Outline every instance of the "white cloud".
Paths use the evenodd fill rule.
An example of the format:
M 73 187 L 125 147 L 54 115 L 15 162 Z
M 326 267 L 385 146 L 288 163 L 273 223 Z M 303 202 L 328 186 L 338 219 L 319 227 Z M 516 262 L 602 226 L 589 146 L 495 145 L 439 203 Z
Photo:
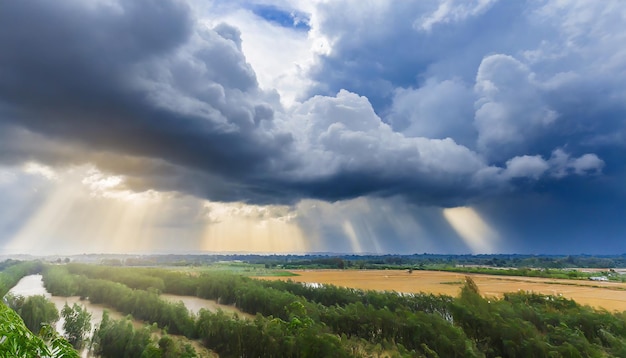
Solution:
M 23 165 L 23 171 L 26 173 L 39 175 L 49 180 L 54 180 L 58 178 L 57 174 L 56 174 L 54 169 L 49 166 L 34 162 L 28 162 Z
M 526 156 L 514 157 L 506 162 L 506 168 L 503 173 L 506 178 L 519 178 L 524 177 L 538 179 L 549 169 L 549 165 L 544 159 L 539 156 L 532 156 L 524 155 Z
M 573 158 L 563 150 L 559 148 L 553 151 L 551 158 L 549 160 L 550 165 L 552 166 L 551 175 L 557 178 L 561 178 L 571 174 L 583 175 L 592 174 L 600 174 L 605 164 L 596 154 L 589 153 L 585 154 L 578 158 Z
M 556 121 L 559 115 L 543 101 L 541 92 L 534 79 L 535 75 L 523 64 L 511 56 L 498 54 L 484 58 L 478 70 L 475 88 L 478 97 L 476 104 L 475 124 L 478 131 L 478 145 L 480 149 L 490 154 L 496 153 L 501 154 L 503 146 L 508 151 L 531 139 Z
M 415 180 L 424 180 L 428 181 L 448 175 L 466 175 L 472 173 L 485 165 L 481 158 L 467 148 L 456 143 L 451 139 L 410 138 L 394 131 L 376 115 L 367 99 L 347 91 L 340 91 L 336 97 L 317 96 L 305 102 L 291 113 L 294 126 L 299 125 L 300 130 L 295 133 L 305 160 L 305 166 L 300 175 L 311 176 L 320 176 L 336 174 L 346 171 L 351 172 L 363 171 L 387 177 L 401 176 L 406 177 L 415 176 Z
M 590 173 L 596 174 L 600 173 L 604 165 L 604 161 L 600 159 L 597 155 L 593 154 L 586 154 L 578 158 L 574 159 L 571 165 L 575 173 L 579 175 Z
M 430 13 L 415 21 L 414 26 L 418 29 L 425 31 L 431 31 L 433 27 L 439 24 L 462 21 L 469 17 L 479 15 L 489 9 L 497 0 L 440 0 L 437 8 L 434 12 Z

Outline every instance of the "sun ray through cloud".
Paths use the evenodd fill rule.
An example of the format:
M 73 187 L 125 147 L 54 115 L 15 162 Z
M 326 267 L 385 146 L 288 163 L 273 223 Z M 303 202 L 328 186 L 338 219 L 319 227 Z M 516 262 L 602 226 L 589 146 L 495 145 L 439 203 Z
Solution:
M 485 222 L 477 212 L 472 207 L 456 207 L 454 208 L 448 208 L 443 210 L 443 214 L 448 222 L 463 240 L 466 245 L 470 248 L 472 253 L 476 254 L 481 253 L 492 253 L 497 252 L 497 247 L 499 236 L 497 232 Z

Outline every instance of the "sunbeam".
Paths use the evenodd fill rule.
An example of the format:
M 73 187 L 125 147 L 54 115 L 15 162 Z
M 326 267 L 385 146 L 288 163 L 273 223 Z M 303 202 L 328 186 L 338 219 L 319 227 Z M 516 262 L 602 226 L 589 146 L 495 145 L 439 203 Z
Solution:
M 201 250 L 211 252 L 244 252 L 267 253 L 300 253 L 307 252 L 309 247 L 299 226 L 289 216 L 275 215 L 271 213 L 272 209 L 249 205 L 234 203 L 236 204 L 208 203 L 210 207 L 210 220 L 206 225 L 202 237 Z
M 29 218 L 23 220 L 20 228 L 3 249 L 8 252 L 51 253 L 70 252 L 74 253 L 89 252 L 131 252 L 170 248 L 178 243 L 163 244 L 159 247 L 155 246 L 153 240 L 160 236 L 154 229 L 159 227 L 159 212 L 167 203 L 163 202 L 160 194 L 153 192 L 135 193 L 120 189 L 123 179 L 116 177 L 110 177 L 87 167 L 73 168 L 64 172 L 53 173 L 34 165 L 29 165 L 25 171 L 46 177 L 49 181 L 45 200 Z
M 349 239 L 352 251 L 356 253 L 363 253 L 363 249 L 352 224 L 349 220 L 345 220 L 342 226 L 343 231 L 346 237 Z
M 57 239 L 60 231 L 64 229 L 65 220 L 71 212 L 72 207 L 81 197 L 81 193 L 79 189 L 74 186 L 65 184 L 58 184 L 52 193 L 46 198 L 44 203 L 26 220 L 22 222 L 21 228 L 7 244 L 5 250 L 9 252 L 28 252 L 33 253 L 38 251 L 45 252 L 53 252 L 61 247 L 64 243 Z
M 496 243 L 499 237 L 498 233 L 486 223 L 474 209 L 469 207 L 458 207 L 454 208 L 448 208 L 443 210 L 443 214 L 448 222 L 474 254 L 481 253 L 491 253 L 496 251 Z

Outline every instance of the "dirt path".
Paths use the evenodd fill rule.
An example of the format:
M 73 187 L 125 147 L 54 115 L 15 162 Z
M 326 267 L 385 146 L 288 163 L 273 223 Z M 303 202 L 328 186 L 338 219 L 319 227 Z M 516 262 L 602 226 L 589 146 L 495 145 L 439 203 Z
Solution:
M 494 296 L 501 297 L 503 293 L 521 290 L 530 291 L 544 294 L 559 295 L 575 300 L 581 304 L 613 311 L 626 311 L 626 283 L 600 282 L 581 280 L 566 280 L 510 276 L 500 276 L 477 274 L 468 274 L 433 271 L 416 271 L 412 273 L 402 270 L 293 270 L 301 276 L 285 277 L 258 277 L 259 279 L 276 280 L 292 280 L 298 282 L 320 283 L 353 288 L 376 290 L 384 290 L 411 293 L 422 292 L 455 296 L 460 292 L 460 288 L 466 275 L 472 277 L 484 296 Z

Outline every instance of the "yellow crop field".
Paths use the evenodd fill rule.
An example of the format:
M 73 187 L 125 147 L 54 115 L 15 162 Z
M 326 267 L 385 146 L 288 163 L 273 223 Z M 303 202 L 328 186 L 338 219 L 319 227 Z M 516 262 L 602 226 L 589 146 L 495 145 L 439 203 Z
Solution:
M 482 294 L 487 297 L 501 297 L 503 293 L 521 290 L 553 295 L 560 295 L 572 299 L 581 304 L 613 311 L 626 311 L 626 283 L 602 282 L 575 280 L 566 280 L 509 276 L 501 276 L 430 271 L 416 271 L 409 273 L 403 270 L 292 270 L 300 276 L 286 277 L 257 277 L 266 280 L 290 280 L 298 282 L 318 283 L 369 290 L 394 291 L 408 293 L 417 293 L 422 292 L 455 296 L 459 293 L 465 276 L 471 276 L 478 286 Z

